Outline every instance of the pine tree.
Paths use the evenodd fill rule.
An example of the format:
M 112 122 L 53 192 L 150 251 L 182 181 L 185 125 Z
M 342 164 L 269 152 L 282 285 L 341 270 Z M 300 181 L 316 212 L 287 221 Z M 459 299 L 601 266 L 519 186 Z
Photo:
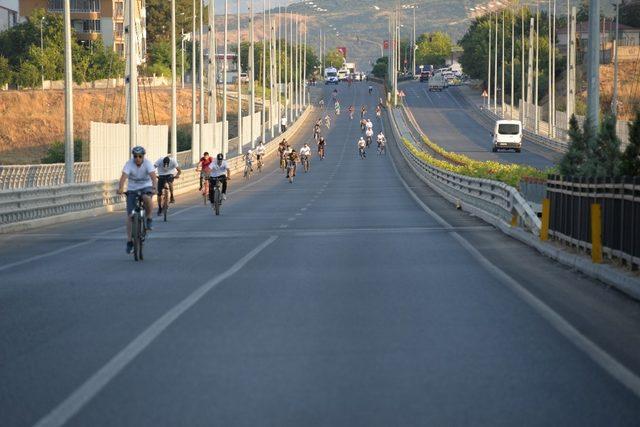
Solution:
M 614 177 L 619 175 L 621 153 L 620 152 L 620 141 L 616 134 L 616 118 L 610 114 L 604 117 L 599 133 L 597 137 L 593 153 L 593 157 L 596 161 L 596 168 L 595 177 Z
M 621 175 L 630 176 L 640 176 L 640 110 L 638 110 L 634 121 L 629 124 L 629 144 L 626 148 L 622 156 L 620 171 Z
M 583 130 L 583 138 L 585 146 L 585 162 L 581 168 L 579 176 L 586 177 L 594 177 L 598 176 L 599 164 L 599 160 L 596 156 L 595 153 L 598 143 L 598 138 L 591 120 L 587 115 L 584 123 Z
M 571 141 L 569 145 L 568 150 L 560 161 L 559 166 L 560 173 L 565 176 L 581 176 L 581 170 L 587 159 L 587 146 L 585 142 L 584 135 L 574 114 L 570 119 L 569 136 Z

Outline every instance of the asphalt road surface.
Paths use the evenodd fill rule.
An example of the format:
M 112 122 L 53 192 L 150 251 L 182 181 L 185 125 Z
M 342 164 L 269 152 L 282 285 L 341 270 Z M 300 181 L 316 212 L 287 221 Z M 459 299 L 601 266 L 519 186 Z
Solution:
M 517 153 L 513 150 L 502 150 L 496 153 L 492 152 L 491 133 L 492 129 L 475 115 L 472 107 L 456 87 L 450 87 L 440 92 L 428 92 L 428 83 L 413 81 L 402 84 L 402 88 L 406 94 L 405 101 L 425 134 L 435 143 L 447 150 L 464 154 L 478 160 L 491 160 L 507 163 L 527 164 L 544 170 L 556 164 L 561 157 L 559 153 L 524 139 L 522 153 Z
M 327 158 L 321 162 L 314 156 L 309 174 L 299 171 L 294 184 L 288 183 L 272 161 L 249 181 L 234 175 L 221 216 L 215 217 L 196 194 L 179 196 L 167 224 L 157 221 L 146 246 L 145 261 L 137 263 L 124 252 L 123 212 L 0 237 L 0 424 L 8 426 L 47 425 L 98 426 L 357 426 L 495 425 L 637 426 L 640 415 L 638 373 L 640 369 L 640 311 L 638 303 L 558 265 L 466 213 L 455 210 L 407 171 L 395 148 L 383 157 L 370 150 L 365 160 L 359 159 L 355 142 L 361 133 L 356 120 L 350 121 L 345 107 L 367 103 L 371 112 L 376 95 L 368 96 L 365 84 L 339 85 L 343 112 L 325 132 L 328 141 Z M 317 112 L 294 139 L 296 144 L 311 138 L 311 123 Z

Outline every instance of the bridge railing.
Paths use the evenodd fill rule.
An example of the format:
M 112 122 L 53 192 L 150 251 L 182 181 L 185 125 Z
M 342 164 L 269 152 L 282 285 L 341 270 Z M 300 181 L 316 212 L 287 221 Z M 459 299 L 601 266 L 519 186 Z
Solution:
M 34 187 L 54 186 L 64 184 L 64 173 L 65 175 L 64 163 L 56 163 L 54 164 L 12 165 L 0 165 L 0 190 L 14 189 Z M 78 162 L 74 164 L 75 183 L 89 182 L 90 167 L 89 162 Z
M 419 177 L 444 197 L 462 208 L 473 212 L 488 222 L 501 227 L 509 227 L 516 223 L 521 225 L 535 235 L 539 234 L 541 224 L 540 220 L 527 202 L 516 189 L 502 182 L 466 176 L 445 170 L 432 165 L 424 161 L 405 146 L 402 140 L 407 140 L 417 148 L 421 146 L 407 127 L 400 109 L 393 109 L 390 115 L 393 122 L 393 128 L 400 151 L 410 166 Z
M 50 223 L 64 220 L 63 216 L 68 214 L 67 219 L 72 219 L 76 217 L 90 216 L 103 212 L 111 211 L 120 206 L 125 198 L 117 194 L 117 180 L 107 182 L 92 182 L 54 185 L 47 187 L 21 188 L 0 190 L 0 232 L 15 232 Z M 292 124 L 286 132 L 272 139 L 266 146 L 266 156 L 272 155 L 277 151 L 277 147 L 282 138 L 289 138 L 297 132 L 314 108 L 306 108 L 296 121 Z M 184 168 L 181 178 L 174 182 L 174 192 L 178 194 L 196 189 L 199 181 L 199 176 L 193 167 Z M 228 159 L 229 168 L 235 173 L 242 172 L 244 165 L 242 156 L 236 156 Z
M 547 181 L 547 196 L 550 202 L 549 235 L 560 242 L 585 252 L 592 252 L 592 219 L 591 205 L 598 204 L 601 208 L 601 229 L 602 251 L 605 256 L 625 262 L 627 266 L 634 268 L 640 267 L 640 178 L 625 177 L 612 179 L 608 178 L 593 179 L 579 178 L 564 178 L 553 174 Z

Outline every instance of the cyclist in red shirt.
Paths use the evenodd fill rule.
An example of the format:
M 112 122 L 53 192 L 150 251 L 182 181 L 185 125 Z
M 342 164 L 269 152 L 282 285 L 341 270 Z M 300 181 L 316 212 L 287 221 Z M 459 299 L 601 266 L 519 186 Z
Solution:
M 203 184 L 203 180 L 208 178 L 210 171 L 210 165 L 213 161 L 208 152 L 204 152 L 202 157 L 201 157 L 196 169 L 197 172 L 200 172 L 199 191 L 201 191 Z

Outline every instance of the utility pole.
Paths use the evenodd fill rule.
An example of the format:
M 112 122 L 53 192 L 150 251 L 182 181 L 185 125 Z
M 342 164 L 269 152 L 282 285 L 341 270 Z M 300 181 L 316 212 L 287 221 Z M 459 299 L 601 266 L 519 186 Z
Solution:
M 250 131 L 251 147 L 255 148 L 254 120 L 255 108 L 255 55 L 254 51 L 255 47 L 254 38 L 254 23 L 253 0 L 249 0 L 249 35 L 250 39 L 249 56 L 249 67 L 248 74 L 250 81 L 250 103 L 249 107 L 250 111 Z M 264 103 L 263 108 L 264 110 Z
M 502 15 L 502 29 L 501 52 L 501 117 L 504 118 L 505 116 L 505 11 L 503 8 Z
M 238 142 L 238 155 L 243 154 L 243 142 L 242 109 L 242 96 L 241 87 L 242 89 L 241 74 L 242 70 L 241 63 L 241 30 L 240 7 L 240 0 L 237 0 L 237 97 L 238 101 L 237 118 Z
M 588 59 L 588 67 L 587 71 L 588 75 L 587 81 L 588 85 L 587 90 L 587 115 L 591 120 L 591 124 L 595 133 L 599 128 L 599 60 L 600 38 L 599 22 L 600 12 L 600 0 L 590 0 L 589 7 L 589 26 Z
M 556 30 L 557 26 L 556 13 L 556 7 L 557 3 L 556 0 L 553 0 L 553 5 L 552 36 L 551 40 L 552 52 L 552 70 L 551 74 L 552 86 L 551 98 L 553 115 L 552 116 L 552 123 L 551 127 L 552 131 L 552 137 L 556 137 L 556 94 L 557 90 L 556 85 L 556 36 L 557 38 Z
M 571 117 L 575 112 L 576 74 L 576 52 L 577 48 L 576 43 L 576 27 L 577 9 L 574 5 L 571 9 L 571 14 L 569 20 L 570 24 L 569 37 L 570 35 L 569 44 L 570 52 L 568 60 L 569 65 L 568 74 L 569 72 L 568 84 L 567 107 L 567 129 L 569 129 L 569 121 Z
M 416 40 L 416 11 L 417 5 L 413 5 L 412 10 L 413 8 L 413 36 L 412 57 L 412 76 L 415 76 L 416 68 L 416 57 L 415 59 L 417 47 Z
M 515 34 L 515 10 L 511 10 L 511 22 L 512 26 L 511 31 L 511 83 L 510 88 L 511 86 L 510 102 L 511 100 L 510 107 L 510 119 L 514 120 L 514 101 L 515 93 L 514 80 L 515 66 L 514 62 Z
M 220 152 L 221 148 L 218 144 L 219 139 L 217 135 L 217 49 L 217 45 L 215 25 L 215 1 L 209 2 L 208 17 L 208 44 L 209 56 L 208 61 L 207 86 L 209 111 L 209 121 L 212 125 L 212 130 L 213 148 L 216 152 Z
M 497 115 L 497 100 L 498 96 L 497 92 L 498 84 L 498 30 L 499 26 L 498 19 L 499 13 L 496 11 L 495 32 L 494 51 L 494 101 L 493 110 Z
M 618 49 L 619 27 L 619 16 L 620 0 L 616 0 L 616 19 L 615 38 L 613 43 L 614 55 L 614 75 L 613 92 L 611 108 L 611 112 L 614 118 L 617 120 L 618 89 L 618 74 L 619 70 L 618 55 Z
M 307 75 L 306 73 L 307 69 L 307 20 L 305 17 L 304 26 L 304 43 L 303 66 L 303 104 L 305 108 L 307 104 L 307 87 L 306 89 Z
M 176 103 L 177 101 L 176 86 L 176 17 L 175 0 L 171 0 L 171 72 L 172 72 L 171 89 L 171 153 L 174 157 L 177 156 L 177 120 Z
M 487 90 L 487 109 L 491 109 L 491 85 L 492 81 L 491 77 L 492 73 L 492 25 L 493 19 L 489 11 L 489 29 L 488 34 L 489 32 L 488 53 L 488 67 Z
M 538 0 L 536 4 L 537 5 L 536 14 L 536 53 L 535 62 L 536 66 L 535 71 L 535 91 L 534 95 L 535 113 L 535 126 L 534 124 L 535 133 L 539 133 L 539 104 L 538 106 L 539 98 L 539 38 L 539 23 L 540 19 L 539 0 Z
M 266 98 L 266 66 L 267 60 L 266 53 L 267 55 L 266 44 L 268 39 L 267 34 L 266 17 L 267 13 L 266 8 L 266 0 L 263 0 L 263 34 L 262 45 L 263 49 L 262 56 L 262 98 L 261 121 L 261 142 L 265 143 L 266 135 Z M 269 108 L 272 109 L 272 103 Z
M 130 149 L 137 145 L 138 109 L 137 58 L 135 16 L 135 0 L 130 0 L 127 10 L 127 24 L 128 36 L 127 40 L 128 56 L 126 65 L 128 77 L 127 98 L 127 122 L 129 126 Z
M 43 36 L 43 24 L 46 16 L 42 16 L 40 20 L 40 52 L 43 56 L 44 55 Z M 42 62 L 41 67 L 41 89 L 44 90 L 44 65 Z
M 222 122 L 223 142 L 222 153 L 226 156 L 228 152 L 228 135 L 229 137 L 227 118 L 227 85 L 228 63 L 228 0 L 225 0 L 224 15 L 224 25 L 223 54 L 224 56 L 222 66 L 223 70 L 222 71 L 223 75 L 222 77 L 223 87 Z
M 529 41 L 528 64 L 527 89 L 526 108 L 526 112 L 525 119 L 528 127 L 529 118 L 531 114 L 530 107 L 533 103 L 533 78 L 534 46 L 534 30 L 535 26 L 533 16 L 530 19 L 530 34 Z
M 200 95 L 199 104 L 199 140 L 198 146 L 199 148 L 203 146 L 204 137 L 204 126 L 205 122 L 204 115 L 205 111 L 204 104 L 204 45 L 203 41 L 204 39 L 203 35 L 204 19 L 203 0 L 199 0 L 200 4 L 199 29 L 198 33 L 199 35 L 199 97 Z
M 196 12 L 196 0 L 192 0 L 192 21 L 191 44 L 192 59 L 191 70 L 191 80 L 192 88 L 191 92 L 192 98 L 191 124 L 192 128 L 191 140 L 192 144 L 192 149 L 197 146 L 196 141 L 196 118 L 197 112 L 196 89 L 196 68 L 197 64 L 196 47 L 196 21 L 197 17 Z
M 525 87 L 525 32 L 524 7 L 521 7 L 521 99 L 522 105 L 520 113 L 521 122 L 525 123 L 526 111 L 527 105 L 526 103 L 525 92 L 526 94 Z
M 184 76 L 184 47 L 185 37 L 184 30 L 182 27 L 181 32 L 181 89 L 184 89 L 184 85 L 185 81 Z
M 281 92 L 282 68 L 282 20 L 281 6 L 278 4 L 277 29 L 277 34 L 276 57 L 277 62 L 276 67 L 277 98 L 277 121 L 275 125 L 277 130 L 278 134 L 281 134 L 281 130 L 280 123 L 282 117 Z
M 289 30 L 290 57 L 290 79 L 289 102 L 289 118 L 288 126 L 290 126 L 294 119 L 294 104 L 295 100 L 294 85 L 294 26 L 293 11 L 289 10 L 290 17 L 289 22 L 290 27 Z
M 283 114 L 286 119 L 287 123 L 289 123 L 289 88 L 288 81 L 289 68 L 288 63 L 289 55 L 289 51 L 287 43 L 288 23 L 287 19 L 288 9 L 288 5 L 285 5 L 283 24 L 283 29 L 284 35 L 283 42 L 284 56 L 283 60 L 284 64 L 284 76 L 283 80 L 284 102 Z M 282 118 L 280 116 L 279 120 Z
M 553 117 L 554 112 L 552 102 L 553 85 L 552 82 L 553 77 L 552 72 L 552 51 L 553 47 L 552 40 L 552 34 L 551 11 L 552 7 L 551 2 L 553 0 L 548 0 L 548 67 L 548 135 L 551 139 L 552 135 Z
M 64 57 L 65 65 L 64 69 L 65 95 L 65 140 L 64 144 L 65 174 L 65 183 L 70 184 L 75 182 L 74 175 L 74 140 L 73 117 L 72 59 L 71 38 L 70 0 L 63 0 L 64 27 Z M 130 122 L 130 137 L 133 133 L 133 142 L 135 142 L 135 124 Z M 131 0 L 131 4 L 129 9 L 130 13 L 135 10 L 133 6 L 133 1 Z M 135 70 L 135 62 L 131 62 L 131 68 Z M 130 110 L 136 111 L 135 107 L 129 106 Z M 129 73 L 135 75 L 135 71 Z M 129 23 L 134 22 L 131 18 Z M 132 146 L 130 139 L 130 149 Z M 130 61 L 136 58 L 134 56 Z

